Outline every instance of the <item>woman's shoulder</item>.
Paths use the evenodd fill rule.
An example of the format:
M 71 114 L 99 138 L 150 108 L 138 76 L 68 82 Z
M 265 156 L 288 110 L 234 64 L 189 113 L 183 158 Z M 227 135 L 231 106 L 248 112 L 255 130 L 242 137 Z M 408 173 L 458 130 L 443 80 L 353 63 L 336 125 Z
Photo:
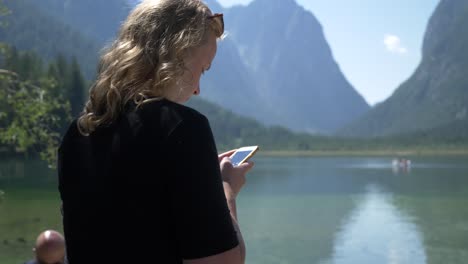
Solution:
M 153 133 L 151 134 L 157 134 L 166 138 L 170 136 L 177 137 L 192 134 L 205 133 L 211 130 L 208 119 L 202 114 L 193 108 L 164 99 L 157 99 L 159 100 L 154 100 L 144 103 L 138 107 L 135 113 L 141 120 L 143 127 L 149 128 Z
M 158 119 L 163 122 L 166 121 L 179 123 L 180 122 L 187 122 L 203 120 L 208 120 L 203 114 L 196 110 L 190 107 L 165 99 L 154 99 L 140 105 L 138 109 L 142 116 L 152 119 Z
M 69 124 L 63 135 L 63 136 L 60 141 L 59 147 L 59 151 L 63 148 L 66 143 L 72 140 L 72 138 L 79 136 L 79 132 L 77 126 L 77 118 L 74 118 Z

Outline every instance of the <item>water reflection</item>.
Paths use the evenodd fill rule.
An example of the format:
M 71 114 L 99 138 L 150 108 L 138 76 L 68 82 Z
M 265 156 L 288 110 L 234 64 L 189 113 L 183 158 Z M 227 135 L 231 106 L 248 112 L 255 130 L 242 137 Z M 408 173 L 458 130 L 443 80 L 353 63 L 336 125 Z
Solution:
M 421 234 L 418 228 L 404 212 L 400 211 L 392 202 L 393 199 L 391 195 L 382 191 L 377 185 L 369 184 L 366 188 L 366 192 L 361 203 L 344 223 L 342 229 L 337 235 L 335 240 L 334 253 L 331 260 L 323 263 L 386 263 L 390 264 L 407 263 L 426 263 L 426 255 Z
M 9 159 L 7 160 L 2 160 L 2 162 L 0 162 L 0 180 L 10 179 L 17 178 L 24 178 L 25 176 L 25 161 L 16 159 Z
M 241 228 L 248 248 L 247 264 L 360 263 L 412 263 L 452 264 L 467 263 L 468 249 L 468 157 L 412 157 L 411 172 L 392 174 L 392 157 L 267 157 L 255 156 L 256 167 L 249 173 L 247 183 L 238 200 L 238 211 Z M 32 243 L 40 230 L 47 226 L 56 229 L 60 229 L 59 201 L 56 172 L 48 169 L 45 163 L 37 161 L 0 160 L 0 190 L 4 192 L 3 200 L 0 204 L 0 263 L 4 263 L 8 256 L 18 256 L 17 264 L 31 253 L 29 244 L 10 243 L 6 246 L 2 241 L 16 241 L 19 236 Z
M 28 187 L 36 189 L 39 188 L 45 188 L 56 187 L 57 176 L 56 171 L 48 168 L 46 162 L 36 159 L 27 160 L 29 159 L 9 158 L 11 159 L 4 159 L 0 160 L 0 189 L 4 190 L 11 188 L 23 188 Z

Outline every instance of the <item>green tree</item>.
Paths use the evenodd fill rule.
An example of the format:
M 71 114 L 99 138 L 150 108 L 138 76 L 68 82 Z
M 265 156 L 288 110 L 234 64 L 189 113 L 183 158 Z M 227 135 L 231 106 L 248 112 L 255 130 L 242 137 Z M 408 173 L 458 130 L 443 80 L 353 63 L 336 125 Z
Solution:
M 81 71 L 78 63 L 75 57 L 73 57 L 71 65 L 70 72 L 68 80 L 68 92 L 69 96 L 68 98 L 71 104 L 71 112 L 73 117 L 78 116 L 81 111 L 82 111 L 85 99 L 84 96 L 84 91 L 86 84 L 85 80 Z
M 18 152 L 25 153 L 26 155 L 38 153 L 42 159 L 46 160 L 50 166 L 54 166 L 56 158 L 56 150 L 60 141 L 60 136 L 59 132 L 63 117 L 69 120 L 70 105 L 60 97 L 54 97 L 50 91 L 55 89 L 56 81 L 48 78 L 44 77 L 37 81 L 38 85 L 34 84 L 30 81 L 22 81 L 15 72 L 1 69 L 0 74 L 0 143 L 7 147 L 13 152 Z
M 19 54 L 15 48 L 11 48 L 0 42 L 0 61 L 3 65 L 0 69 L 0 146 L 6 147 L 11 152 L 21 152 L 26 154 L 37 153 L 53 167 L 56 163 L 56 150 L 60 141 L 60 131 L 65 120 L 70 120 L 70 105 L 57 91 L 57 80 L 44 73 L 41 59 L 34 53 Z M 4 8 L 2 0 L 0 0 L 0 19 L 10 13 Z M 6 25 L 0 22 L 1 27 Z
M 57 68 L 58 80 L 65 80 L 67 76 L 68 72 L 68 65 L 66 57 L 61 53 L 59 54 L 58 54 L 56 59 L 55 62 Z

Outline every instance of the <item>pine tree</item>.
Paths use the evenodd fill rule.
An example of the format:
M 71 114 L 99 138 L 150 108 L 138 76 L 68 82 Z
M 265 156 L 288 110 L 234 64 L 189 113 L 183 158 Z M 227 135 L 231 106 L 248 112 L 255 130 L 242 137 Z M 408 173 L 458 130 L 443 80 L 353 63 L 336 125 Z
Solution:
M 4 61 L 5 68 L 7 68 L 15 72 L 18 72 L 19 68 L 18 61 L 19 63 L 18 53 L 17 49 L 14 47 L 6 47 L 4 57 L 5 55 L 5 63 Z
M 19 75 L 22 80 L 38 80 L 43 74 L 42 70 L 43 68 L 43 63 L 41 58 L 36 54 L 32 52 L 28 51 L 29 52 L 20 53 L 18 57 L 18 63 L 17 61 L 18 68 L 14 70 Z
M 68 70 L 68 65 L 67 60 L 63 54 L 61 53 L 59 53 L 56 58 L 55 61 L 55 65 L 56 63 L 58 81 L 63 81 L 67 78 Z
M 72 117 L 77 117 L 80 113 L 82 111 L 85 99 L 84 96 L 84 91 L 86 83 L 77 61 L 75 57 L 73 57 L 70 70 L 69 81 L 69 87 L 68 85 L 69 93 L 69 100 L 71 104 Z

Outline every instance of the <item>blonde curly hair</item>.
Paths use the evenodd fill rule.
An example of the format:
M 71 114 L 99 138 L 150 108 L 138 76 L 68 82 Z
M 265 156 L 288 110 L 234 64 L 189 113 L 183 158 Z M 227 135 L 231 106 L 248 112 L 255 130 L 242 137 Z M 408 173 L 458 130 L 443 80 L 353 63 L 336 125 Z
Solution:
M 112 123 L 119 115 L 126 104 L 131 100 L 139 105 L 153 98 L 160 98 L 164 96 L 165 90 L 173 86 L 185 71 L 184 58 L 191 49 L 199 47 L 205 43 L 209 32 L 213 32 L 217 38 L 221 38 L 224 32 L 223 21 L 217 16 L 213 16 L 209 8 L 201 0 L 143 0 L 130 14 L 122 25 L 118 36 L 111 46 L 105 49 L 100 59 L 97 78 L 90 89 L 89 98 L 78 120 L 77 125 L 81 134 L 86 136 L 93 132 L 98 126 Z

